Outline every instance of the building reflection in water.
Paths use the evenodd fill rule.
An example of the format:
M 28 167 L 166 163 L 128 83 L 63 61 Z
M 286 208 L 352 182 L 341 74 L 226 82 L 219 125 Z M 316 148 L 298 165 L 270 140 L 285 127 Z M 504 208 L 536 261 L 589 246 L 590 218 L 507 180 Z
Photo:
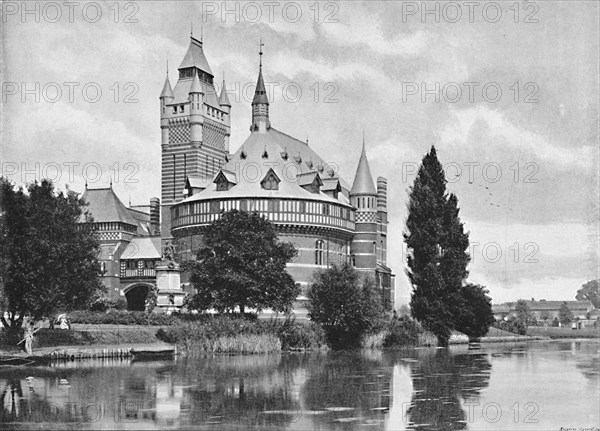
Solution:
M 311 429 L 375 429 L 457 430 L 480 425 L 469 420 L 468 404 L 489 398 L 508 405 L 511 394 L 501 382 L 509 378 L 505 373 L 525 367 L 528 376 L 538 376 L 532 357 L 540 357 L 546 373 L 565 368 L 565 358 L 571 359 L 573 369 L 588 383 L 590 390 L 598 387 L 598 356 L 597 345 L 557 343 L 537 346 L 490 346 L 477 352 L 463 348 L 439 349 L 417 349 L 390 352 L 368 351 L 265 355 L 223 356 L 160 362 L 101 361 L 97 363 L 86 361 L 58 366 L 0 369 L 0 423 L 26 423 L 27 428 L 47 428 L 53 423 L 77 423 L 77 428 L 164 429 L 189 428 L 262 428 L 298 430 Z M 492 362 L 496 373 L 494 387 L 491 386 Z

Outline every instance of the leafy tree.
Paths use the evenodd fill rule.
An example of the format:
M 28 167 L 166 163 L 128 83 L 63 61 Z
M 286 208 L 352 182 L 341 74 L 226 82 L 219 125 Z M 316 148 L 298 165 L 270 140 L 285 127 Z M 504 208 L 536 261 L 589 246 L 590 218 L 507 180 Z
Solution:
M 197 292 L 186 301 L 186 306 L 191 309 L 205 310 L 213 308 L 221 312 L 239 307 L 240 313 L 244 313 L 246 308 L 261 310 L 268 307 L 280 312 L 289 310 L 293 301 L 300 294 L 300 289 L 286 270 L 286 264 L 298 253 L 291 243 L 278 241 L 276 229 L 269 221 L 255 213 L 233 210 L 225 213 L 207 227 L 203 234 L 204 247 L 197 251 L 197 260 L 189 263 L 187 267 L 191 272 L 191 283 Z
M 82 217 L 87 217 L 84 212 L 85 203 L 74 191 L 56 192 L 51 181 L 45 180 L 30 184 L 25 191 L 22 187 L 17 189 L 6 179 L 0 178 L 2 205 L 0 221 L 0 231 L 2 243 L 0 277 L 3 290 L 4 309 L 10 318 L 0 317 L 4 325 L 13 329 L 20 329 L 24 317 L 28 315 L 37 320 L 48 317 L 52 322 L 57 311 L 68 311 L 87 307 L 103 288 L 99 276 L 98 243 L 92 230 L 79 222 Z
M 409 213 L 406 224 L 407 232 L 403 235 L 409 251 L 407 272 L 413 288 L 411 303 L 412 315 L 437 336 L 439 346 L 447 346 L 451 331 L 455 326 L 455 313 L 460 305 L 471 306 L 460 299 L 461 287 L 468 274 L 467 267 L 470 258 L 467 252 L 468 246 L 468 234 L 464 232 L 464 227 L 459 217 L 458 201 L 455 195 L 446 193 L 446 181 L 442 166 L 437 158 L 436 150 L 433 146 L 423 159 L 416 179 L 410 190 Z
M 455 326 L 457 330 L 466 334 L 470 340 L 477 340 L 486 335 L 490 327 L 495 320 L 492 311 L 491 298 L 487 295 L 488 291 L 483 287 L 479 285 L 469 283 L 461 287 L 459 294 L 462 304 L 459 305 L 455 319 Z
M 524 335 L 529 325 L 533 323 L 533 319 L 534 317 L 533 313 L 525 300 L 519 299 L 515 306 L 515 314 L 513 317 L 512 322 L 516 330 L 519 334 Z
M 567 324 L 573 321 L 574 316 L 572 312 L 569 308 L 566 302 L 563 302 L 560 307 L 559 310 L 559 320 L 562 325 Z
M 592 280 L 582 285 L 582 286 L 577 292 L 575 299 L 580 300 L 588 300 L 592 302 L 594 308 L 600 308 L 600 279 L 595 279 L 597 280 Z
M 361 282 L 359 273 L 349 263 L 345 263 L 340 266 L 334 265 L 326 270 L 315 273 L 315 282 L 311 287 L 308 294 L 309 302 L 309 316 L 311 320 L 321 324 L 324 330 L 329 343 L 334 349 L 359 347 L 363 335 L 379 325 L 379 319 L 383 313 L 380 294 L 376 291 L 374 281 L 370 276 Z

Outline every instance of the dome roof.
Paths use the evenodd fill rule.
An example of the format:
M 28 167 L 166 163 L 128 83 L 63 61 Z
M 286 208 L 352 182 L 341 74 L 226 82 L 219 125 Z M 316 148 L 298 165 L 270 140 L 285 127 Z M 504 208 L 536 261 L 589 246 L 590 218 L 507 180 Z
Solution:
M 223 169 L 230 175 L 235 175 L 235 184 L 228 191 L 217 191 L 216 184 L 212 184 L 204 190 L 188 198 L 184 202 L 218 198 L 238 198 L 257 197 L 290 198 L 314 200 L 345 205 L 350 205 L 346 195 L 340 193 L 337 200 L 322 191 L 318 193 L 312 193 L 304 188 L 299 183 L 298 176 L 312 172 L 317 173 L 324 181 L 331 178 L 339 179 L 342 187 L 348 190 L 345 182 L 337 177 L 335 171 L 329 168 L 323 160 L 305 143 L 270 127 L 266 132 L 252 132 L 245 142 L 237 151 Z M 262 188 L 261 183 L 271 168 L 280 180 L 278 190 L 267 190 Z

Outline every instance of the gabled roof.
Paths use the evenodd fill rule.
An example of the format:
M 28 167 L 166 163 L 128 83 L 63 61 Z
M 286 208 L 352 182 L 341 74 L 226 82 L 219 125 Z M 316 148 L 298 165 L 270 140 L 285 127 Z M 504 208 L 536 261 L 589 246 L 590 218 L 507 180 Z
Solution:
M 268 179 L 269 177 L 274 176 L 277 181 L 280 182 L 281 180 L 280 178 L 275 172 L 272 168 L 270 168 L 266 175 L 265 175 L 261 181 L 261 183 L 262 183 Z
M 98 260 L 109 260 L 115 255 L 118 248 L 120 244 L 118 243 L 112 243 L 108 244 L 100 244 L 99 247 L 99 251 Z
M 190 44 L 186 53 L 183 60 L 178 69 L 182 69 L 191 67 L 195 67 L 213 76 L 214 76 L 203 51 L 202 42 L 198 40 L 191 36 L 190 40 Z
M 161 252 L 161 237 L 136 237 L 131 240 L 128 246 L 121 255 L 121 259 L 160 259 L 162 255 Z
M 188 176 L 186 180 L 186 186 L 188 186 L 192 188 L 199 188 L 204 189 L 212 182 L 211 180 L 212 178 L 203 177 L 189 176 Z
M 355 177 L 352 188 L 349 194 L 363 194 L 376 195 L 377 193 L 374 185 L 367 158 L 366 153 L 364 140 L 361 154 Z
M 113 222 L 121 222 L 136 226 L 139 225 L 137 221 L 114 192 L 112 188 L 103 188 L 99 189 L 88 189 L 83 193 L 82 198 L 89 204 L 86 208 L 87 212 L 91 214 L 94 223 Z M 80 218 L 80 221 L 85 221 L 85 218 Z
M 331 178 L 330 176 L 330 178 L 326 178 L 322 179 L 323 185 L 321 189 L 324 191 L 337 190 L 338 192 L 342 190 L 339 179 L 336 177 Z
M 220 181 L 220 178 L 225 178 L 226 181 L 233 184 L 237 184 L 237 177 L 235 173 L 224 169 L 222 169 L 216 176 L 213 182 L 216 183 Z
M 316 180 L 320 187 L 321 186 L 323 185 L 323 181 L 321 180 L 320 175 L 316 172 L 309 172 L 305 173 L 299 174 L 297 176 L 298 181 L 298 185 L 303 186 L 311 185 L 312 184 L 313 184 Z

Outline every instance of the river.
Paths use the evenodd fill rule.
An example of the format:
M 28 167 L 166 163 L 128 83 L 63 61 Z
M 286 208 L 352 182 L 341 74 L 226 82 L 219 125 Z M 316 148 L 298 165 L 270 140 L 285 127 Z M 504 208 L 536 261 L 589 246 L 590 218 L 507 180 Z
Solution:
M 427 430 L 523 430 L 598 429 L 600 422 L 599 343 L 594 340 L 485 345 L 479 350 L 470 350 L 465 346 L 455 346 L 448 349 L 414 349 L 399 351 L 361 351 L 321 353 L 232 356 L 145 362 L 88 360 L 43 367 L 0 369 L 1 429 L 268 429 L 311 430 L 315 429 L 400 430 L 408 429 Z

